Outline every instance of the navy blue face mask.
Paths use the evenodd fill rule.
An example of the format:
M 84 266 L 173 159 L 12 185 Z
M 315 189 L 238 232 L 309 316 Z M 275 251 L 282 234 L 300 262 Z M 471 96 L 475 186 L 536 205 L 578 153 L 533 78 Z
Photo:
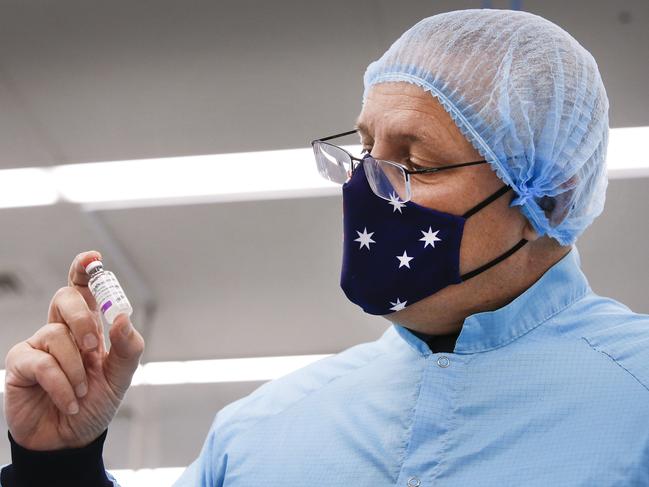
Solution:
M 404 203 L 385 200 L 374 194 L 367 180 L 362 162 L 355 170 L 351 178 L 343 186 L 343 259 L 340 285 L 349 300 L 358 305 L 367 313 L 375 315 L 385 315 L 400 310 L 453 284 L 458 284 L 479 274 L 508 257 L 525 244 L 528 240 L 522 239 L 508 251 L 484 265 L 463 275 L 459 274 L 459 255 L 465 220 L 510 190 L 509 186 L 503 187 L 461 216 L 445 213 L 421 206 L 411 201 Z

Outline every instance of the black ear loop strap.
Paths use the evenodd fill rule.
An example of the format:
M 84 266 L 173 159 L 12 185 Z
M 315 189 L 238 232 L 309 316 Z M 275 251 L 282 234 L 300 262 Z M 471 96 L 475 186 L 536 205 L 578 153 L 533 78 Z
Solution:
M 492 202 L 512 189 L 510 186 L 504 186 L 480 203 L 462 215 L 464 218 L 468 218 Z
M 480 267 L 459 277 L 463 282 L 471 278 L 493 266 L 497 264 L 511 255 L 527 243 L 527 239 L 521 239 L 516 245 L 506 252 L 492 261 Z
M 502 261 L 514 253 L 527 243 L 527 240 L 523 238 L 513 247 L 500 256 L 480 267 L 459 277 L 463 282 L 479 274 Z M 464 218 L 468 218 L 492 202 L 512 189 L 510 186 L 503 186 L 503 187 L 473 208 L 466 212 L 463 216 Z

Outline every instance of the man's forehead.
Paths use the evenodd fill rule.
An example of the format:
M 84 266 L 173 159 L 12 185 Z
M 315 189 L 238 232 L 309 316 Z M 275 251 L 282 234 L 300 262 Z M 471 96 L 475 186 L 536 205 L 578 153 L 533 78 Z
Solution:
M 361 114 L 366 113 L 370 116 L 375 116 L 376 112 L 382 112 L 388 110 L 432 113 L 443 113 L 446 111 L 434 95 L 411 83 L 401 82 L 395 83 L 380 83 L 371 87 L 364 100 Z
M 430 93 L 410 83 L 392 83 L 378 84 L 370 90 L 362 109 L 356 121 L 355 126 L 364 142 L 380 138 L 413 145 L 418 144 L 437 151 L 448 146 L 464 142 L 463 137 L 452 118 L 437 99 Z
M 434 129 L 432 121 L 424 125 L 415 121 L 409 123 L 401 118 L 401 120 L 390 120 L 385 116 L 380 123 L 381 136 L 388 138 L 393 138 L 414 143 L 425 143 L 435 139 L 431 133 Z M 371 119 L 359 117 L 354 126 L 359 132 L 364 139 L 373 139 L 375 136 L 375 125 Z

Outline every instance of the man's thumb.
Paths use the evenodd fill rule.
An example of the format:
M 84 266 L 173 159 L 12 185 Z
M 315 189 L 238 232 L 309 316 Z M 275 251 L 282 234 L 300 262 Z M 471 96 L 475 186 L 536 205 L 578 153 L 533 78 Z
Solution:
M 139 333 L 132 325 L 129 318 L 126 314 L 119 314 L 114 320 L 109 332 L 109 336 L 111 344 L 105 366 L 105 372 L 110 384 L 118 388 L 116 392 L 122 397 L 130 385 L 132 377 L 139 364 L 139 360 L 144 350 L 144 341 L 142 337 Z

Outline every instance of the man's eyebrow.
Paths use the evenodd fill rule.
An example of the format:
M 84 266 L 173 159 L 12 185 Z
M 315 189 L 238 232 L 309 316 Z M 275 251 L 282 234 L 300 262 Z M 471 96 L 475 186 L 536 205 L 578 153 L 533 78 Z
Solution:
M 369 135 L 369 130 L 367 126 L 362 122 L 357 121 L 354 125 L 354 129 L 358 131 L 363 135 Z
M 412 143 L 419 143 L 423 142 L 423 139 L 417 135 L 406 131 L 404 131 L 394 135 L 397 138 L 404 139 Z M 370 131 L 367 125 L 362 122 L 357 121 L 354 125 L 354 128 L 359 131 L 362 135 L 370 137 Z

